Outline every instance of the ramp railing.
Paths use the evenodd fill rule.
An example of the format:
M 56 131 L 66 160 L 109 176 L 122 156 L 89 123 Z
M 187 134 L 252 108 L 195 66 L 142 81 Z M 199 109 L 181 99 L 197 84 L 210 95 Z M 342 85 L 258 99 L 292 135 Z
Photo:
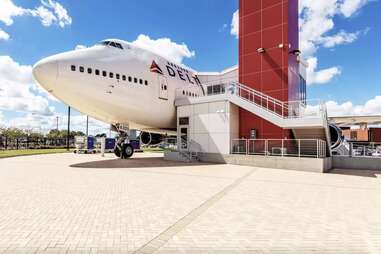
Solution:
M 327 157 L 326 144 L 325 140 L 315 139 L 233 139 L 231 143 L 231 154 L 252 155 L 272 156 L 291 157 L 302 157 L 319 158 L 323 158 Z

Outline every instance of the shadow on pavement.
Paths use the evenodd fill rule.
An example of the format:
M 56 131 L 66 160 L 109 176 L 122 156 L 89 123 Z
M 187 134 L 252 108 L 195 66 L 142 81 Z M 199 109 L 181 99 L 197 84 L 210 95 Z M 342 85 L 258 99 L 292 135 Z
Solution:
M 168 167 L 182 167 L 202 165 L 216 165 L 214 164 L 203 163 L 197 162 L 191 163 L 171 161 L 167 161 L 162 158 L 155 158 L 135 158 L 123 160 L 121 159 L 115 159 L 99 161 L 96 161 L 81 163 L 70 165 L 70 167 L 83 168 L 147 168 Z
M 346 175 L 353 176 L 368 177 L 375 178 L 379 177 L 377 176 L 378 174 L 381 178 L 381 171 L 370 170 L 366 170 L 354 169 L 356 170 L 350 169 L 334 169 L 329 172 L 329 173 L 333 174 Z

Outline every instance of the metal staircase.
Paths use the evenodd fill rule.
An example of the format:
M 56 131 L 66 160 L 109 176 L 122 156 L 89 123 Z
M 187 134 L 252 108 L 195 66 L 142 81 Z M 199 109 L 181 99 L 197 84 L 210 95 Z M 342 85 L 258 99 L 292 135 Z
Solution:
M 205 96 L 197 97 L 196 98 L 183 96 L 180 92 L 176 94 L 177 98 L 175 102 L 177 106 L 189 103 L 197 103 L 227 100 L 236 105 L 282 128 L 292 130 L 296 139 L 306 139 L 317 138 L 326 141 L 328 154 L 331 156 L 330 137 L 326 105 L 320 101 L 316 100 L 307 102 L 301 101 L 296 101 L 284 102 L 267 95 L 252 88 L 246 86 L 237 82 L 203 84 L 206 92 Z

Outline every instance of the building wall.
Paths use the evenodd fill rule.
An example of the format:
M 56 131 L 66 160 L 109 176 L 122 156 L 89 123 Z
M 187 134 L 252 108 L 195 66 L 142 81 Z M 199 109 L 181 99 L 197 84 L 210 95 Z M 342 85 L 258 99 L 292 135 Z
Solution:
M 298 40 L 298 0 L 240 0 L 240 16 L 239 47 L 239 81 L 243 84 L 283 101 L 296 100 L 302 99 L 299 75 L 299 63 L 296 55 L 289 53 L 299 49 Z M 256 129 L 258 134 L 258 138 L 283 138 L 292 136 L 290 131 L 282 129 L 242 109 L 240 111 L 240 137 L 249 137 L 250 129 Z M 266 53 L 258 53 L 257 48 L 264 48 Z
M 219 101 L 217 102 L 204 103 L 182 106 L 178 106 L 178 117 L 189 117 L 189 130 L 190 150 L 198 152 L 211 153 L 226 154 L 230 154 L 230 148 L 231 140 L 237 138 L 239 129 L 238 127 L 239 121 L 238 122 L 239 115 L 237 106 L 234 105 L 226 101 Z

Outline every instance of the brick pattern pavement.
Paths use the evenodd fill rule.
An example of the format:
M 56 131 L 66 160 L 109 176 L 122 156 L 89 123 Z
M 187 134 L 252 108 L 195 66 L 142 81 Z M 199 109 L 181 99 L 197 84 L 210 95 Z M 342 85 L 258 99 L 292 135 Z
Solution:
M 0 160 L 0 253 L 133 253 L 139 251 L 143 253 L 319 253 L 381 253 L 381 183 L 379 178 L 371 177 L 347 176 L 344 171 L 339 174 L 319 174 L 224 165 L 193 165 L 173 163 L 167 164 L 160 158 L 146 158 L 146 154 L 141 154 L 131 161 L 112 160 L 112 156 L 59 154 L 5 159 Z M 158 244 L 154 241 L 174 226 L 178 228 Z M 152 249 L 143 249 L 151 244 Z M 253 174 L 244 178 L 249 172 Z

